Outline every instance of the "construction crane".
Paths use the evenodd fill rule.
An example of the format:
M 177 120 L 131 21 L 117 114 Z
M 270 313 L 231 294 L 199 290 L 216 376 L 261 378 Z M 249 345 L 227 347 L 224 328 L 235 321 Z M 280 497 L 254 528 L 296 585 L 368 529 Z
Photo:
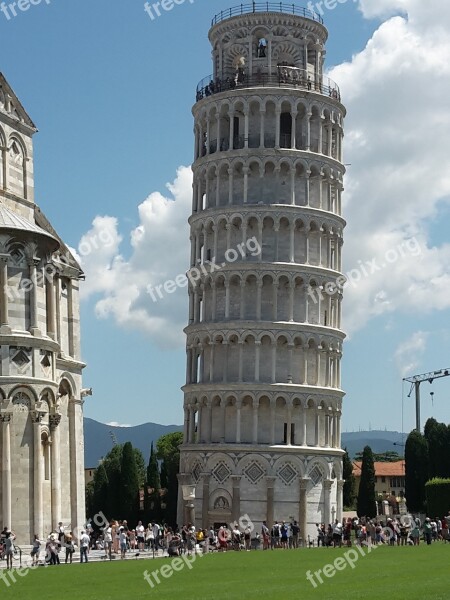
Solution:
M 411 383 L 411 388 L 407 398 L 411 396 L 413 389 L 415 390 L 416 408 L 416 429 L 419 433 L 421 430 L 420 407 L 420 386 L 422 382 L 428 381 L 431 385 L 434 380 L 439 378 L 446 377 L 450 375 L 450 368 L 420 375 L 416 375 L 409 378 L 405 378 L 402 380 Z

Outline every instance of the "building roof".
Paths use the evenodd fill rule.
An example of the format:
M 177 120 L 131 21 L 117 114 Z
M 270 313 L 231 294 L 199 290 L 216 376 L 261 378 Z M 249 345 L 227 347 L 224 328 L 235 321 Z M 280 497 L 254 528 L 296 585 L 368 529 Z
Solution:
M 6 205 L 0 202 L 0 229 L 4 229 L 12 231 L 16 231 L 19 230 L 34 234 L 42 235 L 52 239 L 58 244 L 56 237 L 34 223 L 30 221 L 6 207 Z
M 8 115 L 15 120 L 29 128 L 34 132 L 36 132 L 37 128 L 21 103 L 19 99 L 7 81 L 4 75 L 0 71 L 0 91 L 4 94 L 9 95 L 12 101 L 13 107 L 13 112 L 7 113 L 5 109 L 0 107 L 1 112 Z
M 374 462 L 375 472 L 376 477 L 400 477 L 405 475 L 405 469 L 404 465 L 405 463 L 404 459 L 399 461 L 391 462 Z M 357 477 L 361 476 L 361 469 L 362 461 L 353 461 L 353 475 Z

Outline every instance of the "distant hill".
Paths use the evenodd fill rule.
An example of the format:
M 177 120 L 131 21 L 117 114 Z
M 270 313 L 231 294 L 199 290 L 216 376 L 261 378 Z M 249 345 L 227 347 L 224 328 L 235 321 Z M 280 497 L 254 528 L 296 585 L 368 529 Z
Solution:
M 101 423 L 85 417 L 84 422 L 85 446 L 85 467 L 96 467 L 100 459 L 110 451 L 113 445 L 111 435 L 112 431 L 118 443 L 124 443 L 128 441 L 141 450 L 146 461 L 148 461 L 151 443 L 156 441 L 163 435 L 177 431 L 182 431 L 184 427 L 175 425 L 165 426 L 153 423 L 148 423 L 133 427 L 116 427 Z M 346 447 L 351 458 L 354 458 L 355 454 L 362 451 L 365 446 L 369 445 L 375 453 L 383 453 L 387 451 L 397 451 L 400 455 L 404 453 L 402 446 L 393 446 L 394 442 L 403 443 L 402 434 L 397 432 L 383 431 L 361 431 L 342 434 L 342 448 Z
M 403 456 L 404 450 L 403 445 L 395 446 L 394 443 L 404 444 L 406 440 L 406 434 L 404 438 L 400 432 L 382 431 L 370 431 L 350 432 L 342 433 L 342 447 L 346 448 L 351 458 L 354 458 L 355 454 L 363 451 L 364 446 L 369 445 L 374 453 L 383 453 L 389 451 L 399 452 L 397 453 Z
M 163 435 L 177 431 L 182 431 L 184 427 L 174 425 L 166 426 L 152 423 L 148 423 L 133 427 L 116 427 L 101 423 L 85 417 L 84 422 L 85 454 L 85 464 L 86 468 L 98 466 L 99 460 L 107 454 L 113 446 L 113 441 L 111 435 L 112 431 L 119 444 L 130 441 L 134 446 L 141 450 L 146 461 L 148 461 L 152 440 L 154 443 Z

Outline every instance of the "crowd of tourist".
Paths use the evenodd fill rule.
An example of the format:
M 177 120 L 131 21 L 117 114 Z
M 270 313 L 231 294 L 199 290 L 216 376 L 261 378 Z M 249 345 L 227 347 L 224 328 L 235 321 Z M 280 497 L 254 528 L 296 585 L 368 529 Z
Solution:
M 316 542 L 318 547 L 343 546 L 341 545 L 351 546 L 353 541 L 357 544 L 369 544 L 378 545 L 383 544 L 394 546 L 419 545 L 422 539 L 428 546 L 433 542 L 439 541 L 450 542 L 450 510 L 448 515 L 442 519 L 438 517 L 432 518 L 426 517 L 422 523 L 419 517 L 415 518 L 408 516 L 397 518 L 388 518 L 384 521 L 377 519 L 352 518 L 344 519 L 341 523 L 337 520 L 326 527 L 325 524 L 316 524 L 317 534 Z M 309 540 L 309 544 L 313 546 L 314 540 Z
M 102 550 L 102 559 L 126 558 L 128 552 L 137 557 L 142 553 L 164 554 L 176 556 L 186 553 L 235 550 L 249 550 L 260 547 L 264 550 L 285 549 L 295 549 L 302 546 L 333 547 L 350 546 L 354 543 L 361 545 L 386 545 L 395 546 L 418 545 L 422 539 L 428 545 L 439 541 L 450 542 L 450 512 L 443 519 L 426 517 L 423 521 L 409 516 L 383 519 L 349 518 L 327 525 L 316 523 L 316 539 L 309 537 L 303 540 L 298 522 L 275 521 L 271 527 L 264 521 L 259 534 L 248 525 L 242 528 L 236 523 L 229 526 L 223 525 L 217 528 L 197 529 L 190 523 L 175 529 L 153 522 L 145 526 L 140 520 L 134 528 L 130 528 L 126 520 L 120 521 L 113 520 L 96 532 L 89 523 L 76 539 L 60 522 L 58 530 L 53 532 L 43 541 L 35 534 L 31 552 L 32 564 L 59 565 L 63 559 L 65 564 L 71 564 L 77 547 L 80 563 L 88 562 L 90 550 Z M 8 570 L 12 568 L 15 551 L 15 533 L 6 526 L 0 534 L 1 557 L 6 558 Z

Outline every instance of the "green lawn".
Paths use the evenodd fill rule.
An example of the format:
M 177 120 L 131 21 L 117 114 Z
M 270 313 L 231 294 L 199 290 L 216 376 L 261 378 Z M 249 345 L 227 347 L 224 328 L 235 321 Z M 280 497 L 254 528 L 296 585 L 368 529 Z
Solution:
M 0 598 L 15 598 L 22 600 L 61 598 L 69 600 L 103 600 L 156 598 L 189 600 L 270 599 L 296 600 L 300 599 L 341 600 L 393 598 L 401 600 L 446 600 L 450 597 L 449 582 L 450 544 L 436 543 L 429 547 L 422 544 L 418 547 L 381 547 L 358 559 L 353 570 L 346 562 L 346 567 L 328 579 L 322 575 L 324 583 L 315 588 L 306 580 L 306 572 L 321 569 L 343 556 L 346 550 L 316 549 L 261 551 L 215 554 L 197 558 L 191 570 L 182 562 L 183 568 L 166 579 L 158 575 L 161 582 L 152 589 L 144 579 L 143 574 L 171 564 L 171 559 L 163 559 L 90 564 L 41 568 L 30 572 L 9 587 L 0 579 Z

